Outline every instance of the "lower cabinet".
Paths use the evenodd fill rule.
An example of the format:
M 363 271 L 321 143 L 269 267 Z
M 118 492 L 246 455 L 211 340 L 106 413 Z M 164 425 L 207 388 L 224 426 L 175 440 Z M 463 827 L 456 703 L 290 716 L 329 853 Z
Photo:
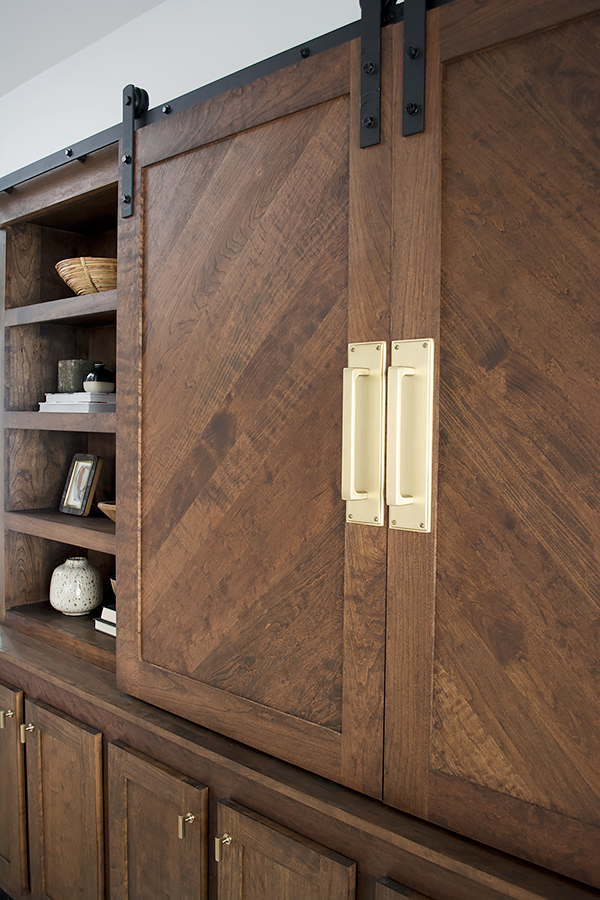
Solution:
M 26 890 L 28 885 L 27 864 L 25 791 L 24 760 L 23 746 L 20 741 L 20 728 L 23 712 L 23 694 L 0 683 L 0 887 L 12 897 L 20 897 L 22 892 Z
M 388 878 L 383 878 L 377 883 L 375 900 L 400 900 L 403 898 L 410 900 L 430 900 L 424 895 L 401 885 Z
M 104 864 L 104 818 L 101 733 L 37 702 L 26 700 L 24 730 L 26 737 L 27 788 L 31 893 L 34 900 L 102 900 L 105 895 Z
M 219 864 L 218 881 L 218 900 L 264 900 L 269 897 L 284 900 L 351 900 L 355 897 L 356 877 L 356 866 L 354 862 L 235 803 L 218 803 L 218 834 L 215 839 L 215 857 Z
M 110 900 L 155 900 L 162 897 L 171 900 L 205 900 L 207 893 L 208 788 L 120 743 L 110 743 L 107 750 L 108 762 Z

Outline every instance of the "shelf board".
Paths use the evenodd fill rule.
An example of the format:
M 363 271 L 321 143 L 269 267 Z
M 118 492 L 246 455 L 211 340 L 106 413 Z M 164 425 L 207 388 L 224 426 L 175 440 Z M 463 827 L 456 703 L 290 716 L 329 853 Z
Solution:
M 115 433 L 117 425 L 116 412 L 90 413 L 64 413 L 29 411 L 4 411 L 3 416 L 4 429 L 24 429 L 50 431 L 84 432 L 93 433 Z
M 7 309 L 4 314 L 4 321 L 5 327 L 9 327 L 37 323 L 59 322 L 77 325 L 98 325 L 113 324 L 116 320 L 117 298 L 117 290 L 111 290 L 97 293 L 44 302 L 22 307 Z
M 112 672 L 116 672 L 116 642 L 114 637 L 97 631 L 94 626 L 94 621 L 91 615 L 77 616 L 67 616 L 55 610 L 48 601 L 44 601 L 6 609 L 5 624 L 19 631 L 60 649 L 71 655 L 95 664 Z
M 65 514 L 55 509 L 41 509 L 43 510 L 8 511 L 4 513 L 4 527 L 12 531 L 18 532 L 109 554 L 116 555 L 116 524 L 106 517 L 81 517 Z

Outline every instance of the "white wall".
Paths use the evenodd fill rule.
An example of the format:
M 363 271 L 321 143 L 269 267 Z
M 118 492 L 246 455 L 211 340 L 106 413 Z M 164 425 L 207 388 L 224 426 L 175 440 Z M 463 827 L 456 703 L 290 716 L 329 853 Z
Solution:
M 122 115 L 122 90 L 129 82 L 148 90 L 152 108 L 247 66 L 361 18 L 359 0 L 162 0 L 119 0 L 115 12 L 117 27 L 106 34 L 106 17 L 97 25 L 98 11 L 109 14 L 112 0 L 0 0 L 0 52 L 3 56 L 4 88 L 0 85 L 0 177 L 120 122 Z M 28 18 L 28 28 L 8 27 L 11 6 L 16 3 Z M 70 52 L 74 44 L 78 49 L 40 72 L 39 66 Z M 66 21 L 72 22 L 72 30 L 65 35 Z

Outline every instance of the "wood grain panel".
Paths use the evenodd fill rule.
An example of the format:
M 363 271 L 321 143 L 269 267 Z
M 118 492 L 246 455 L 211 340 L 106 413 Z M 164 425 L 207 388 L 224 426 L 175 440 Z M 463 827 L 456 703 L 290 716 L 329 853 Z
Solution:
M 598 631 L 600 625 L 598 548 L 600 533 L 594 475 L 599 465 L 597 437 L 600 426 L 600 367 L 598 363 L 597 267 L 598 209 L 590 202 L 599 182 L 594 105 L 600 55 L 600 17 L 596 16 L 537 34 L 458 61 L 446 69 L 444 103 L 443 295 L 441 322 L 440 469 L 436 647 L 431 764 L 439 775 L 431 784 L 430 816 L 436 820 L 600 887 L 596 830 L 600 822 Z M 511 808 L 520 825 L 490 824 L 490 809 Z M 490 797 L 487 817 L 473 811 L 474 797 Z M 479 795 L 466 784 L 482 787 Z
M 102 781 L 102 738 L 100 733 L 48 708 L 44 704 L 27 700 L 25 704 L 25 721 L 35 726 L 33 732 L 27 736 L 27 768 L 31 873 L 31 894 L 37 900 L 71 900 L 75 895 L 91 900 L 104 898 L 104 859 Z
M 331 100 L 349 92 L 349 60 L 350 44 L 346 43 L 243 85 L 144 129 L 136 135 L 138 146 L 137 160 L 142 168 L 160 160 L 231 136 L 243 131 Z
M 234 803 L 218 803 L 218 835 L 229 834 L 233 841 L 223 847 L 223 858 L 219 865 L 219 899 L 224 900 L 234 896 L 244 900 L 261 900 L 265 897 L 276 897 L 286 900 L 350 900 L 355 897 L 356 867 L 353 862 Z
M 544 29 L 551 28 L 564 22 L 565 18 L 576 18 L 597 12 L 600 8 L 599 0 L 571 0 L 567 10 L 561 0 L 462 0 L 447 5 L 440 11 L 442 31 L 441 46 L 441 60 L 446 61 Z
M 341 433 L 339 376 L 345 349 L 344 291 L 347 200 L 338 201 L 338 191 L 345 191 L 346 103 L 337 101 L 215 146 L 185 158 L 185 167 L 198 166 L 206 185 L 187 171 L 198 188 L 192 198 L 194 210 L 177 209 L 172 226 L 162 214 L 160 233 L 146 235 L 146 328 L 143 433 L 145 446 L 142 545 L 146 597 L 143 611 L 144 659 L 275 708 L 339 729 L 341 722 L 341 639 L 343 568 L 343 511 L 337 488 L 337 470 L 321 465 L 324 458 L 334 463 Z M 202 269 L 196 273 L 189 260 L 181 272 L 185 287 L 171 284 L 173 303 L 165 317 L 163 269 L 161 256 L 171 248 L 171 228 L 179 231 L 181 218 L 188 220 L 176 248 L 187 259 L 187 241 L 203 246 Z M 166 200 L 150 171 L 146 176 L 148 222 L 157 221 L 152 204 L 163 209 Z M 299 651 L 302 658 L 304 688 L 300 707 L 296 680 Z M 181 629 L 165 629 L 165 600 L 169 597 L 168 615 L 178 617 Z M 188 602 L 195 592 L 203 610 L 202 628 L 198 628 L 198 607 Z M 176 445 L 167 445 L 167 433 L 184 436 Z M 184 283 L 196 280 L 195 290 L 189 295 Z M 168 360 L 170 378 L 163 377 L 164 360 Z M 199 540 L 203 553 L 193 552 Z
M 208 788 L 124 745 L 109 743 L 108 747 L 109 799 L 111 828 L 110 833 L 110 895 L 113 900 L 131 900 L 167 896 L 172 900 L 204 900 L 207 896 Z M 184 824 L 183 838 L 179 836 L 178 817 L 193 815 L 193 821 Z

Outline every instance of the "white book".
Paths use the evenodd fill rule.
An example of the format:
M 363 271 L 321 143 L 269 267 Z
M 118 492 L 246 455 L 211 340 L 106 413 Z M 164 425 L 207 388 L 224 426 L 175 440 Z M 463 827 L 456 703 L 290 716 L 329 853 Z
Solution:
M 117 407 L 113 404 L 103 403 L 57 403 L 39 402 L 39 411 L 44 412 L 51 412 L 64 413 L 68 412 L 83 413 L 87 412 L 104 413 L 115 412 Z
M 95 628 L 100 631 L 111 635 L 116 637 L 116 624 L 111 623 L 106 621 L 101 618 L 96 618 L 94 621 Z
M 76 392 L 74 393 L 46 393 L 46 402 L 59 404 L 78 403 L 108 403 L 115 404 L 116 400 L 116 393 L 111 393 L 99 392 L 95 393 L 87 392 Z
M 102 607 L 101 618 L 102 619 L 108 622 L 116 624 L 116 606 L 106 605 Z

